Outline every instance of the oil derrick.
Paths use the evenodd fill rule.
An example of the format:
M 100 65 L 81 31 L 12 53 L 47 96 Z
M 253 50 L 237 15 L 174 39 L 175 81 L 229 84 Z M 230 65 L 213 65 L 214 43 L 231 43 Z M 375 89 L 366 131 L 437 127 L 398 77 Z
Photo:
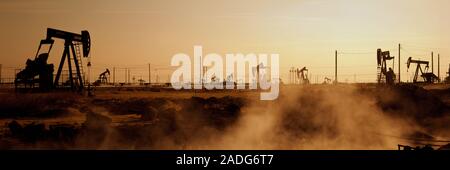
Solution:
M 98 79 L 93 83 L 94 86 L 98 86 L 102 84 L 107 84 L 108 82 L 108 78 L 109 80 L 110 73 L 109 69 L 105 69 L 107 70 L 105 71 L 99 75 Z
M 408 70 L 411 64 L 416 64 L 416 68 L 415 73 L 413 79 L 413 83 L 425 82 L 426 83 L 433 83 L 440 80 L 439 79 L 434 73 L 428 71 L 429 65 L 429 61 L 415 60 L 411 58 L 413 57 L 409 57 L 407 63 Z M 420 72 L 420 77 L 422 77 L 423 81 L 418 81 L 419 75 L 419 70 Z M 424 69 L 422 69 L 421 65 L 425 65 Z
M 72 33 L 55 29 L 48 28 L 47 31 L 46 39 L 41 40 L 34 60 L 28 60 L 26 68 L 17 74 L 15 79 L 16 89 L 22 86 L 23 84 L 26 89 L 28 83 L 32 89 L 34 86 L 34 82 L 39 81 L 39 89 L 50 89 L 60 87 L 67 85 L 73 90 L 81 91 L 84 87 L 83 80 L 83 69 L 81 56 L 88 57 L 89 55 L 91 45 L 89 31 L 81 31 L 81 34 Z M 64 49 L 55 79 L 53 81 L 53 65 L 46 64 L 50 52 L 54 43 L 54 39 L 60 39 L 64 40 Z M 59 82 L 64 64 L 67 58 L 68 70 L 68 80 L 60 84 Z M 50 46 L 47 52 L 39 55 L 40 50 L 43 45 L 48 45 Z M 40 78 L 35 78 L 38 74 Z
M 377 49 L 377 82 L 380 83 L 385 83 L 390 85 L 394 84 L 395 78 L 395 73 L 394 73 L 392 68 L 388 68 L 387 63 L 387 61 L 395 59 L 394 58 L 394 56 L 390 56 L 390 52 L 388 51 L 382 51 L 381 49 Z

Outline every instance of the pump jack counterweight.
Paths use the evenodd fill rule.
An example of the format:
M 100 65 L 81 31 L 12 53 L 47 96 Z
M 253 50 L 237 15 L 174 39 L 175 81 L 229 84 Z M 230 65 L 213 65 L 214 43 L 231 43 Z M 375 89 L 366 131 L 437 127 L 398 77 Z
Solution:
M 91 47 L 91 42 L 89 32 L 84 30 L 80 34 L 68 32 L 51 28 L 47 28 L 47 32 L 46 39 L 41 40 L 39 47 L 34 60 L 27 60 L 27 67 L 16 75 L 15 83 L 16 89 L 21 85 L 25 85 L 25 89 L 28 83 L 33 88 L 36 81 L 39 81 L 39 89 L 49 89 L 62 87 L 68 84 L 70 85 L 70 89 L 75 90 L 82 91 L 84 87 L 84 84 L 82 76 L 82 72 L 81 57 L 79 58 L 81 51 L 76 49 L 74 43 L 82 45 L 82 52 L 84 58 L 88 57 Z M 60 39 L 64 40 L 64 49 L 58 68 L 55 79 L 53 81 L 53 64 L 47 64 L 47 59 L 54 43 L 54 39 Z M 66 58 L 68 66 L 69 78 L 65 83 L 59 83 Z M 50 45 L 48 51 L 39 55 L 42 45 Z M 45 65 L 52 68 L 44 70 Z M 76 70 L 72 70 L 74 66 Z M 39 75 L 39 79 L 35 77 Z M 73 65 L 71 64 L 73 59 Z

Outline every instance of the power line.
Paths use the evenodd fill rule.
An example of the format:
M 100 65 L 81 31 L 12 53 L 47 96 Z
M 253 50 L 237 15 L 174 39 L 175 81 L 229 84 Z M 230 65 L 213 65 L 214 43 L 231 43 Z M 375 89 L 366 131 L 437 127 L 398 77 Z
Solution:
M 441 50 L 450 49 L 446 47 L 434 47 L 426 46 L 418 45 L 407 43 L 406 45 L 407 47 L 411 47 L 412 49 L 425 50 L 427 51 L 432 50 Z M 403 44 L 402 45 L 403 47 Z
M 430 55 L 428 53 L 424 54 L 426 53 L 422 54 L 419 54 L 411 52 L 408 50 L 407 50 L 403 47 L 402 46 L 401 50 L 411 55 L 416 56 L 425 56 Z
M 376 52 L 367 52 L 369 51 L 361 52 L 351 52 L 345 51 L 342 51 L 338 52 L 338 54 L 345 55 L 364 55 L 373 54 Z

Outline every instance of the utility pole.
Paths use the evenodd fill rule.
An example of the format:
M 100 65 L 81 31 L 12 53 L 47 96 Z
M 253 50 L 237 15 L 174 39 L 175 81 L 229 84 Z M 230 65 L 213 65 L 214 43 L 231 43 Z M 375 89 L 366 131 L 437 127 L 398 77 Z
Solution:
M 127 81 L 128 69 L 126 67 L 125 70 L 125 78 L 124 82 L 126 85 Z
M 440 81 L 440 54 L 438 54 L 438 81 Z
M 298 74 L 298 67 L 296 70 L 294 67 L 294 73 L 293 71 L 294 75 L 294 84 L 298 84 L 298 76 L 297 78 Z
M 337 75 L 337 49 L 335 52 L 335 84 L 339 83 L 338 82 Z
M 0 64 L 0 85 L 2 82 L 2 64 Z
M 434 75 L 434 65 L 433 52 L 431 52 L 432 68 L 432 72 Z
M 400 63 L 401 51 L 401 44 L 398 44 L 398 83 L 401 83 L 401 71 L 400 67 L 401 63 L 400 65 L 401 61 Z
M 291 84 L 291 70 L 289 70 L 289 84 Z
M 296 84 L 295 75 L 295 68 L 293 67 L 291 68 L 292 74 L 292 84 Z
M 292 84 L 295 84 L 295 78 L 294 67 L 291 67 L 291 76 Z
M 154 69 L 155 77 L 155 83 L 158 84 L 158 77 L 159 77 L 157 68 Z
M 395 68 L 395 59 L 393 59 L 392 62 L 392 69 L 394 72 Z
M 113 67 L 113 86 L 115 83 L 115 67 Z
M 201 55 L 199 59 L 200 59 L 200 68 L 199 66 L 200 72 L 200 77 L 199 81 L 201 82 L 199 82 L 201 87 L 203 88 L 203 75 L 204 77 L 203 72 L 203 64 L 202 60 L 203 62 L 202 57 Z
M 292 80 L 292 84 L 295 84 L 295 76 L 294 67 L 292 67 L 291 70 Z
M 204 78 L 203 81 L 204 82 L 209 82 L 207 81 L 208 79 L 207 75 L 205 75 L 207 71 L 207 67 L 205 66 L 203 66 L 203 70 L 202 74 Z M 257 75 L 257 79 L 259 76 L 260 75 Z
M 293 84 L 297 84 L 297 73 L 295 68 L 293 68 Z
M 292 84 L 296 84 L 295 81 L 295 72 L 294 67 L 291 67 L 291 71 L 292 75 L 291 73 L 292 79 L 291 77 L 292 81 Z
M 151 85 L 151 64 L 150 63 L 148 64 L 149 70 L 149 76 L 148 74 L 149 78 L 149 85 Z
M 291 70 L 292 71 L 290 68 L 289 73 L 289 84 L 292 84 L 292 80 L 291 79 L 292 77 L 291 72 L 292 74 Z
M 159 76 L 158 71 L 159 70 L 155 69 L 156 75 L 156 82 L 158 85 L 159 81 Z
M 294 67 L 291 68 L 292 74 L 292 84 L 295 84 L 295 72 Z

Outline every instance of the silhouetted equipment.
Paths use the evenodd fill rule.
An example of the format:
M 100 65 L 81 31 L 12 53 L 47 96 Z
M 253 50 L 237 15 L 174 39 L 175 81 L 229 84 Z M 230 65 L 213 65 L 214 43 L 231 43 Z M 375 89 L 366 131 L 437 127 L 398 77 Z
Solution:
M 390 52 L 388 51 L 382 51 L 381 49 L 377 49 L 377 67 L 378 71 L 377 80 L 378 83 L 386 83 L 391 85 L 394 84 L 395 78 L 395 74 L 391 68 L 388 69 L 387 62 L 387 61 L 395 59 L 394 58 L 394 56 L 390 56 Z
M 414 147 L 406 145 L 402 145 L 398 144 L 398 150 L 434 150 L 432 146 L 428 144 L 423 146 L 418 146 Z
M 85 30 L 80 32 L 81 34 L 72 33 L 54 29 L 48 27 L 47 32 L 47 40 L 52 40 L 52 38 L 57 38 L 65 40 L 64 49 L 63 55 L 54 81 L 54 86 L 58 86 L 58 83 L 65 60 L 67 56 L 69 71 L 69 77 L 70 85 L 72 89 L 79 88 L 77 89 L 82 90 L 84 86 L 83 87 L 82 71 L 81 73 L 82 65 L 78 62 L 81 62 L 81 52 L 79 49 L 80 42 L 83 50 L 83 57 L 88 57 L 90 51 L 91 45 L 90 37 L 89 32 Z M 76 77 L 73 77 L 72 72 L 71 60 L 73 60 L 75 65 Z M 72 51 L 72 59 L 70 55 L 70 51 L 70 47 Z M 41 43 L 42 45 L 42 40 Z
M 258 64 L 256 67 L 252 67 L 252 75 L 256 77 L 256 81 L 257 79 L 259 83 L 260 74 L 259 76 L 259 74 L 260 70 L 264 69 L 269 68 L 268 66 L 264 66 L 264 65 L 265 64 L 262 63 Z
M 298 80 L 300 81 L 300 84 L 309 84 L 308 73 L 308 69 L 305 67 L 303 67 L 303 68 L 299 70 L 298 68 L 296 74 Z
M 227 76 L 226 75 L 226 79 L 223 79 L 223 86 L 227 86 L 225 85 L 230 84 L 236 86 L 237 84 L 238 83 L 234 80 L 234 76 L 233 73 L 231 74 Z
M 440 80 L 437 79 L 439 79 L 434 73 L 430 72 L 428 72 L 429 66 L 429 62 L 427 61 L 415 60 L 410 57 L 409 56 L 407 63 L 408 70 L 411 64 L 412 63 L 417 65 L 414 76 L 413 81 L 413 83 L 417 83 L 418 82 L 419 72 L 420 70 L 421 75 L 420 75 L 426 83 L 433 83 Z M 425 65 L 425 67 L 423 70 L 421 66 L 421 65 Z
M 46 39 L 41 40 L 39 47 L 34 60 L 27 60 L 27 67 L 22 71 L 17 74 L 15 82 L 17 83 L 16 87 L 21 84 L 33 84 L 36 80 L 39 81 L 39 88 L 45 89 L 49 89 L 60 86 L 59 81 L 65 60 L 67 59 L 69 73 L 67 82 L 73 90 L 77 89 L 82 91 L 83 87 L 82 68 L 81 51 L 80 46 L 82 46 L 83 57 L 88 57 L 91 47 L 90 35 L 89 35 L 88 31 L 83 31 L 79 34 L 48 28 L 47 31 Z M 61 39 L 65 41 L 64 46 L 64 50 L 55 79 L 53 80 L 53 65 L 46 64 L 50 51 L 54 43 L 54 39 Z M 50 45 L 48 52 L 38 55 L 42 45 Z M 72 70 L 72 62 L 73 61 L 75 70 Z M 75 71 L 75 76 L 71 73 Z M 39 79 L 35 78 L 39 74 Z M 71 57 L 70 51 L 72 51 L 72 55 Z
M 255 81 L 257 81 L 255 82 L 259 84 L 261 80 L 258 80 L 261 78 L 259 74 L 260 70 L 262 70 L 270 67 L 266 66 L 265 67 L 263 63 L 262 63 L 258 64 L 256 67 L 252 67 L 252 75 L 257 78 L 256 79 Z M 262 76 L 264 76 L 263 74 Z M 264 72 L 263 73 L 264 75 Z
M 145 85 L 145 80 L 144 80 L 141 78 L 137 80 L 140 85 Z
M 28 85 L 29 87 L 30 88 L 34 88 L 36 83 L 38 83 L 40 89 L 44 91 L 48 90 L 52 87 L 53 79 L 53 74 L 54 68 L 53 64 L 47 64 L 48 54 L 49 53 L 42 53 L 33 60 L 28 59 L 26 63 L 26 65 L 25 69 L 17 73 L 15 80 L 15 86 L 17 90 L 18 86 L 23 85 L 26 89 Z
M 216 82 L 217 80 L 217 78 L 215 74 L 211 77 L 211 82 Z
M 445 83 L 450 83 L 450 63 L 449 65 L 448 72 L 447 73 L 447 77 L 445 79 Z
M 107 84 L 108 82 L 108 78 L 109 80 L 110 73 L 109 69 L 105 69 L 107 70 L 105 71 L 99 75 L 98 79 L 94 82 L 94 85 L 97 86 L 101 84 Z
M 302 69 L 291 67 L 290 71 L 289 69 L 290 75 L 290 83 L 297 84 L 309 84 L 310 82 L 308 78 L 308 69 L 305 67 L 302 68 Z
M 331 84 L 332 82 L 332 80 L 330 78 L 326 77 L 325 76 L 323 84 Z

